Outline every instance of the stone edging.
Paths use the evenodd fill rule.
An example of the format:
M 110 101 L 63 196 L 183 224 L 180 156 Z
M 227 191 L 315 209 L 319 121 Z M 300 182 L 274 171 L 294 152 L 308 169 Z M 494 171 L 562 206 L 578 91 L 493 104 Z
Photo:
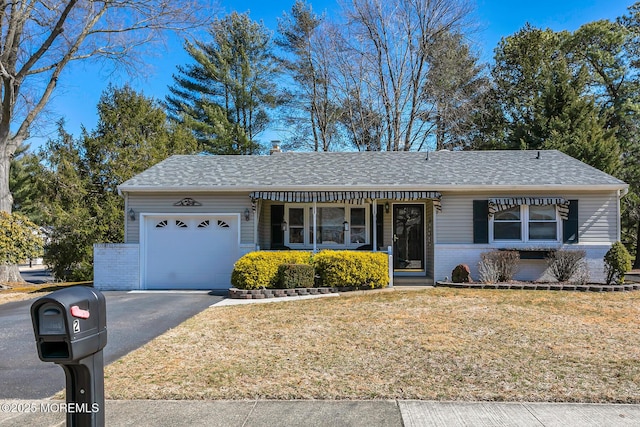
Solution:
M 294 296 L 319 295 L 322 294 L 336 293 L 340 292 L 343 288 L 304 288 L 282 289 L 260 289 L 248 290 L 233 288 L 229 288 L 229 297 L 233 299 L 259 299 L 283 297 Z
M 459 288 L 482 289 L 502 289 L 525 290 L 555 290 L 591 292 L 627 291 L 640 290 L 640 283 L 633 283 L 621 285 L 613 285 L 595 284 L 581 285 L 558 283 L 499 283 L 495 284 L 477 283 L 464 283 L 442 282 L 436 282 L 435 286 L 440 287 Z

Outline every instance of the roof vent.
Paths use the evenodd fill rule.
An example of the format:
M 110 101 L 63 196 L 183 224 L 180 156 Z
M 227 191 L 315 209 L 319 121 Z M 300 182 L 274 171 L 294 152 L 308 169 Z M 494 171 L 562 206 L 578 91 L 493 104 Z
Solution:
M 425 160 L 428 161 L 429 159 L 429 153 L 431 152 L 427 151 L 426 153 L 426 157 Z
M 541 153 L 539 150 L 537 153 L 536 159 L 541 159 Z
M 272 147 L 270 151 L 270 155 L 273 155 L 274 153 L 278 153 L 282 152 L 280 146 L 280 140 L 273 140 L 271 141 Z

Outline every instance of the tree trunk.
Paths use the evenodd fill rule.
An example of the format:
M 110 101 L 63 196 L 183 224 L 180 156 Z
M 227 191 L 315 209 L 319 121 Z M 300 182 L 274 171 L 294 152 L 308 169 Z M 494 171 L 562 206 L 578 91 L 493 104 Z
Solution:
M 636 245 L 635 260 L 633 264 L 633 269 L 640 269 L 640 220 L 639 218 L 637 226 L 636 241 Z
M 9 173 L 11 162 L 11 157 L 15 151 L 12 144 L 5 143 L 3 148 L 0 152 L 0 211 L 11 213 L 12 211 L 13 199 L 9 185 Z M 23 283 L 24 281 L 20 274 L 18 265 L 0 265 L 0 283 L 7 283 L 12 282 Z
M 10 152 L 9 147 L 5 144 L 0 154 L 0 211 L 11 213 L 12 211 L 13 198 L 10 191 L 9 184 L 9 172 L 12 152 Z
M 20 273 L 18 265 L 0 265 L 0 284 L 13 283 L 23 283 L 25 282 Z

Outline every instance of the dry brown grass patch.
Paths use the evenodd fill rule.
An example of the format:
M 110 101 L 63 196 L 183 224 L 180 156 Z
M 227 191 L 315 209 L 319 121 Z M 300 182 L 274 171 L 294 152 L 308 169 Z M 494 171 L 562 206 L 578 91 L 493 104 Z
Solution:
M 65 287 L 86 284 L 90 284 L 91 282 L 76 282 L 72 283 L 44 284 L 16 283 L 7 284 L 11 287 L 8 289 L 0 289 L 0 304 L 15 301 L 27 300 L 40 297 L 46 295 L 51 292 Z
M 433 289 L 420 292 L 397 292 L 271 304 L 211 308 L 106 368 L 106 394 L 111 399 L 392 399 L 569 401 L 592 402 L 640 402 L 640 292 L 599 294 L 564 292 Z

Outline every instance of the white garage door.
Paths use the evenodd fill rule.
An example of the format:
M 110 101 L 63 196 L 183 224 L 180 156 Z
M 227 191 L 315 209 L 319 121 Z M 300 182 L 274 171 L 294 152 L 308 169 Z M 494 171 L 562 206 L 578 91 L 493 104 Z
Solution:
M 232 267 L 239 256 L 239 231 L 238 216 L 220 215 L 185 216 L 145 216 L 145 239 L 143 260 L 144 264 L 144 289 L 229 289 Z

